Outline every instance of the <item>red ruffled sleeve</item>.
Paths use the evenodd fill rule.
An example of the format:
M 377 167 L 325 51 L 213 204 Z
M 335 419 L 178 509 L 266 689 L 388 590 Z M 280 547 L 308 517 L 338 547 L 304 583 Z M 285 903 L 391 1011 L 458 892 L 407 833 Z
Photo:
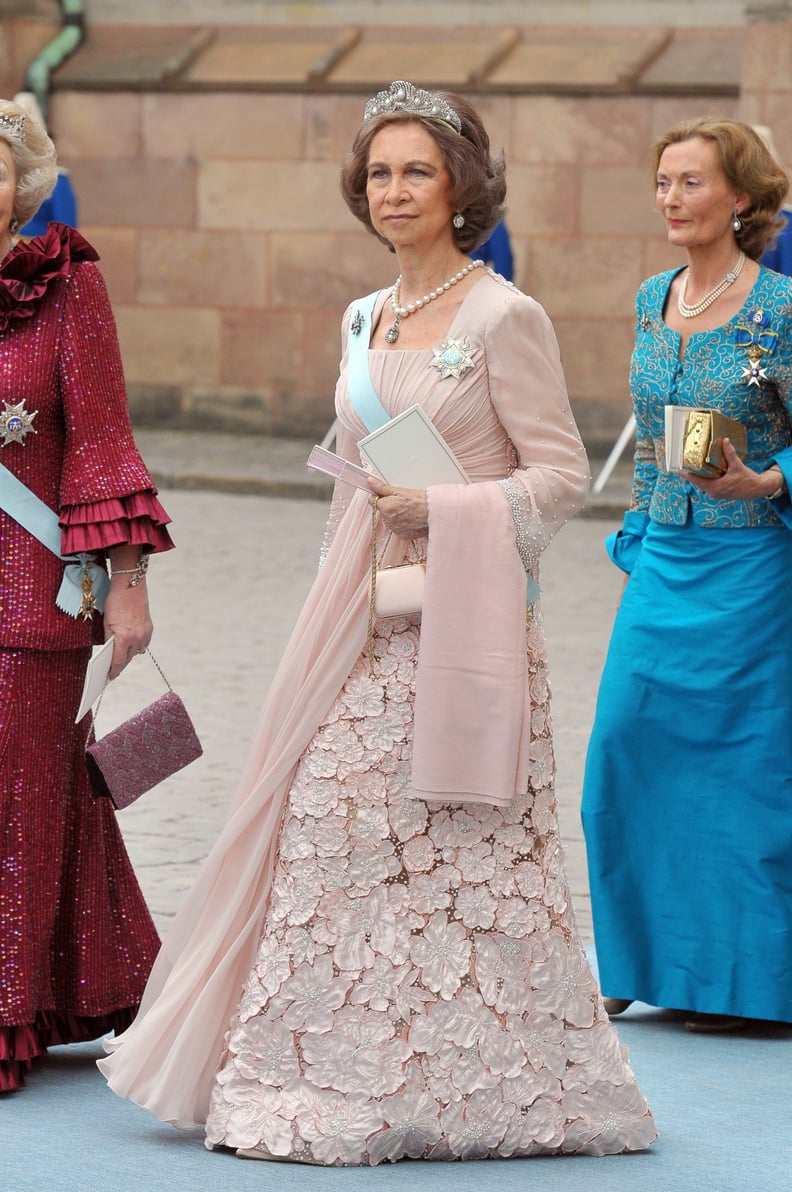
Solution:
M 59 523 L 62 529 L 62 550 L 64 554 L 76 554 L 80 552 L 103 552 L 120 545 L 137 545 L 144 551 L 153 553 L 169 550 L 174 545 L 166 527 L 170 519 L 156 496 L 150 491 L 78 505 L 63 507 L 60 513 Z

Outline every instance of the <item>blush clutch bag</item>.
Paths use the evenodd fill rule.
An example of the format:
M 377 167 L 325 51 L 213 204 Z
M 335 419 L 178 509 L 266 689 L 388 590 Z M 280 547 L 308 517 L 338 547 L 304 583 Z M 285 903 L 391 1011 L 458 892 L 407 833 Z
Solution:
M 169 690 L 102 738 L 87 745 L 85 757 L 89 776 L 96 797 L 109 797 L 117 809 L 122 809 L 134 802 L 142 795 L 201 756 L 202 746 L 181 698 L 172 690 L 160 668 L 152 657 Z
M 373 608 L 374 616 L 378 618 L 386 618 L 417 613 L 422 609 L 426 569 L 424 562 L 415 562 L 377 569 L 374 579 L 374 599 Z

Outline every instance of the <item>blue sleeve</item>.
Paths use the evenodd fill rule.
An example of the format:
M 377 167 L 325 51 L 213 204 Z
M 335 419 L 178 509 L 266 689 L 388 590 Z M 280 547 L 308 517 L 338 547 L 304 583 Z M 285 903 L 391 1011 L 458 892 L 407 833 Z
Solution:
M 622 529 L 606 537 L 605 544 L 607 552 L 612 562 L 623 571 L 630 575 L 641 552 L 643 541 L 650 519 L 647 514 L 628 511 L 624 516 Z
M 778 498 L 771 502 L 773 510 L 787 528 L 792 529 L 792 502 L 789 497 L 792 490 L 792 445 L 776 453 L 771 461 L 780 467 L 784 476 L 788 491 Z
M 469 254 L 473 259 L 479 259 L 491 264 L 492 268 L 507 280 L 513 280 L 513 257 L 509 234 L 504 222 L 500 221 L 486 241 Z
M 30 237 L 45 234 L 50 222 L 57 222 L 77 228 L 77 207 L 75 194 L 69 175 L 64 172 L 60 172 L 53 192 L 43 203 L 31 220 L 21 230 L 21 236 Z
M 783 275 L 792 276 L 792 213 L 784 212 L 785 224 L 774 243 L 760 259 L 760 264 Z

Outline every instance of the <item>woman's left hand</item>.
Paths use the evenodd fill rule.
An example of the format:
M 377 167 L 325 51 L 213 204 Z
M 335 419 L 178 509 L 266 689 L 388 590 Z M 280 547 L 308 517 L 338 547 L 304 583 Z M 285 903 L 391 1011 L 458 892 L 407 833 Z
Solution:
M 124 581 L 128 577 L 122 576 L 112 581 L 106 600 L 104 614 L 105 640 L 114 637 L 112 664 L 109 673 L 110 680 L 115 679 L 136 655 L 144 653 L 152 637 L 153 627 L 149 612 L 147 593 L 143 584 L 131 589 Z
M 722 451 L 727 467 L 723 474 L 714 478 L 707 478 L 688 472 L 680 473 L 682 477 L 710 496 L 720 500 L 746 500 L 767 497 L 778 487 L 779 477 L 777 471 L 759 473 L 746 466 L 742 461 L 728 438 L 723 438 L 722 443 Z
M 378 498 L 378 510 L 387 529 L 398 537 L 407 540 L 425 536 L 428 532 L 428 507 L 425 490 L 392 487 L 377 479 L 371 477 L 369 484 L 372 491 Z
M 141 556 L 139 548 L 122 546 L 109 551 L 112 575 L 104 610 L 104 622 L 105 640 L 114 637 L 112 664 L 109 673 L 110 680 L 115 679 L 136 655 L 144 653 L 151 640 L 153 629 L 149 608 L 145 574 L 138 576 L 134 586 L 128 581 Z

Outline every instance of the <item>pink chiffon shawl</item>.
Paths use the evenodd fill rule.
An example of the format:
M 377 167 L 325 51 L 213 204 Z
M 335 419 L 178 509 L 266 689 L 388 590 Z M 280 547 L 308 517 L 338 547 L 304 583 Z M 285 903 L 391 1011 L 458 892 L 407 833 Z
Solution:
M 360 491 L 355 498 L 367 512 L 345 518 L 306 601 L 266 701 L 252 750 L 227 822 L 164 941 L 134 1023 L 122 1036 L 105 1044 L 112 1053 L 99 1063 L 112 1089 L 178 1126 L 188 1127 L 205 1120 L 211 1088 L 223 1047 L 224 1037 L 254 955 L 273 874 L 280 821 L 296 763 L 331 705 L 365 644 L 370 586 L 368 497 Z
M 508 805 L 516 792 L 526 790 L 530 739 L 528 672 L 525 644 L 526 578 L 516 547 L 513 519 L 501 487 L 492 482 L 468 486 L 439 486 L 428 489 L 430 540 L 415 701 L 412 776 L 412 795 L 430 800 Z

